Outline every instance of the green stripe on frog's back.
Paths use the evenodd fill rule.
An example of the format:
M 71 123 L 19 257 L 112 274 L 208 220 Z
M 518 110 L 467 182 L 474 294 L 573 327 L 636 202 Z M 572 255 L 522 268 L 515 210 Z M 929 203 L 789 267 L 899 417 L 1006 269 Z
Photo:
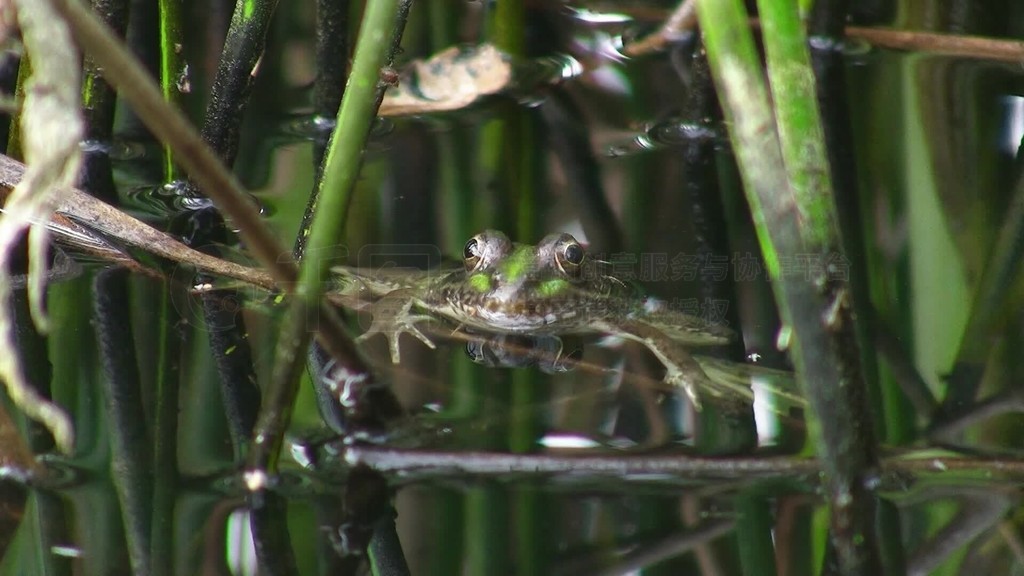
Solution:
M 564 294 L 572 285 L 566 280 L 559 278 L 554 278 L 552 279 L 544 280 L 537 286 L 537 292 L 540 296 L 548 298 Z
M 528 274 L 535 263 L 535 248 L 532 246 L 517 246 L 514 252 L 499 263 L 499 272 L 503 275 L 506 282 L 514 282 L 520 279 L 523 275 Z
M 490 275 L 485 273 L 477 273 L 472 275 L 468 279 L 468 283 L 473 289 L 482 294 L 492 290 L 492 284 Z

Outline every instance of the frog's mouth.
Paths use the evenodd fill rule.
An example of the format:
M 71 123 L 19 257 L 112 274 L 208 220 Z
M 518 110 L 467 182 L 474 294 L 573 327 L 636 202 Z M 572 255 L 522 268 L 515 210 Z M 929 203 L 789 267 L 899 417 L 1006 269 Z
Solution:
M 574 320 L 578 314 L 576 310 L 552 306 L 552 302 L 544 301 L 536 302 L 510 301 L 495 297 L 487 297 L 461 307 L 467 323 L 481 329 L 511 333 L 544 332 Z

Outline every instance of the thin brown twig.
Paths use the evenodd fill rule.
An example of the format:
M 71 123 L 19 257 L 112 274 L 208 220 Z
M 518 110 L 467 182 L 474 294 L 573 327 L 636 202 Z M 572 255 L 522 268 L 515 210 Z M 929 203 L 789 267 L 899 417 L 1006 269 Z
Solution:
M 590 571 L 586 572 L 598 576 L 615 576 L 631 574 L 665 560 L 670 559 L 691 551 L 699 554 L 700 549 L 708 550 L 712 542 L 734 530 L 736 526 L 736 519 L 705 519 L 691 529 L 678 531 L 653 541 L 645 543 L 619 555 L 612 565 L 594 572 Z
M 849 26 L 843 30 L 847 38 L 866 41 L 875 47 L 897 50 L 924 52 L 935 55 L 958 57 L 1013 63 L 1024 63 L 1024 42 L 1019 41 L 976 36 L 968 36 L 909 30 L 897 30 L 884 28 Z M 696 26 L 695 0 L 685 0 L 667 17 L 659 30 L 639 40 L 627 44 L 623 49 L 623 54 L 630 57 L 636 57 L 662 51 Z M 752 19 L 751 24 L 756 27 L 760 25 L 759 20 Z
M 962 57 L 1011 63 L 1024 63 L 1024 42 L 973 36 L 966 36 L 914 31 L 904 31 L 880 28 L 854 27 L 845 27 L 845 32 L 848 37 L 867 41 L 876 47 L 910 51 L 920 51 L 938 55 Z
M 697 23 L 696 0 L 683 0 L 658 30 L 638 41 L 630 43 L 624 47 L 623 54 L 630 57 L 634 57 L 664 50 L 668 46 L 683 35 L 694 30 Z

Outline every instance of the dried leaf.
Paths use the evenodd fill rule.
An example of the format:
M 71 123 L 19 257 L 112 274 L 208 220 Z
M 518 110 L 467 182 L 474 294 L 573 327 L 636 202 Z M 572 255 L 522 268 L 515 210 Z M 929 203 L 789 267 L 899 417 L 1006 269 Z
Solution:
M 41 331 L 45 331 L 48 324 L 44 308 L 44 299 L 48 238 L 47 227 L 38 223 L 47 221 L 57 204 L 59 191 L 74 183 L 81 160 L 79 144 L 84 131 L 81 116 L 79 59 L 64 22 L 48 3 L 35 0 L 15 0 L 14 5 L 25 48 L 32 61 L 32 75 L 26 83 L 21 117 L 20 132 L 28 168 L 23 179 L 8 198 L 0 222 L 0 338 L 7 349 L 17 351 L 16 332 L 10 312 L 11 290 L 10 261 L 22 232 L 28 228 L 29 260 L 29 299 L 33 319 Z M 51 430 L 60 449 L 69 453 L 73 444 L 73 433 L 70 420 L 60 408 L 41 397 L 27 381 L 17 354 L 5 354 L 0 360 L 0 372 L 13 402 L 29 416 L 42 422 Z
M 47 474 L 45 468 L 40 465 L 33 456 L 32 451 L 19 431 L 18 427 L 4 406 L 0 405 L 0 470 L 4 470 L 6 475 L 18 479 L 23 479 Z
M 496 94 L 509 87 L 513 77 L 510 59 L 491 44 L 470 47 L 458 46 L 449 48 L 424 61 L 415 61 L 400 75 L 398 85 L 387 91 L 379 112 L 381 116 L 399 116 L 461 109 L 484 97 Z

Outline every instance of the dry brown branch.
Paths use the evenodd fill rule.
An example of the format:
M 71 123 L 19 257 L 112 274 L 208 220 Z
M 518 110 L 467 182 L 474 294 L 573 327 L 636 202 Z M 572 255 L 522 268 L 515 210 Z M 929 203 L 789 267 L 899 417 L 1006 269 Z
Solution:
M 211 256 L 188 247 L 172 237 L 76 188 L 67 188 L 62 194 L 55 218 L 66 218 L 123 243 L 169 260 L 192 266 L 198 269 L 215 275 L 242 281 L 269 290 L 278 289 L 274 279 L 265 271 L 237 264 Z M 13 188 L 24 178 L 25 165 L 0 153 L 0 187 Z

